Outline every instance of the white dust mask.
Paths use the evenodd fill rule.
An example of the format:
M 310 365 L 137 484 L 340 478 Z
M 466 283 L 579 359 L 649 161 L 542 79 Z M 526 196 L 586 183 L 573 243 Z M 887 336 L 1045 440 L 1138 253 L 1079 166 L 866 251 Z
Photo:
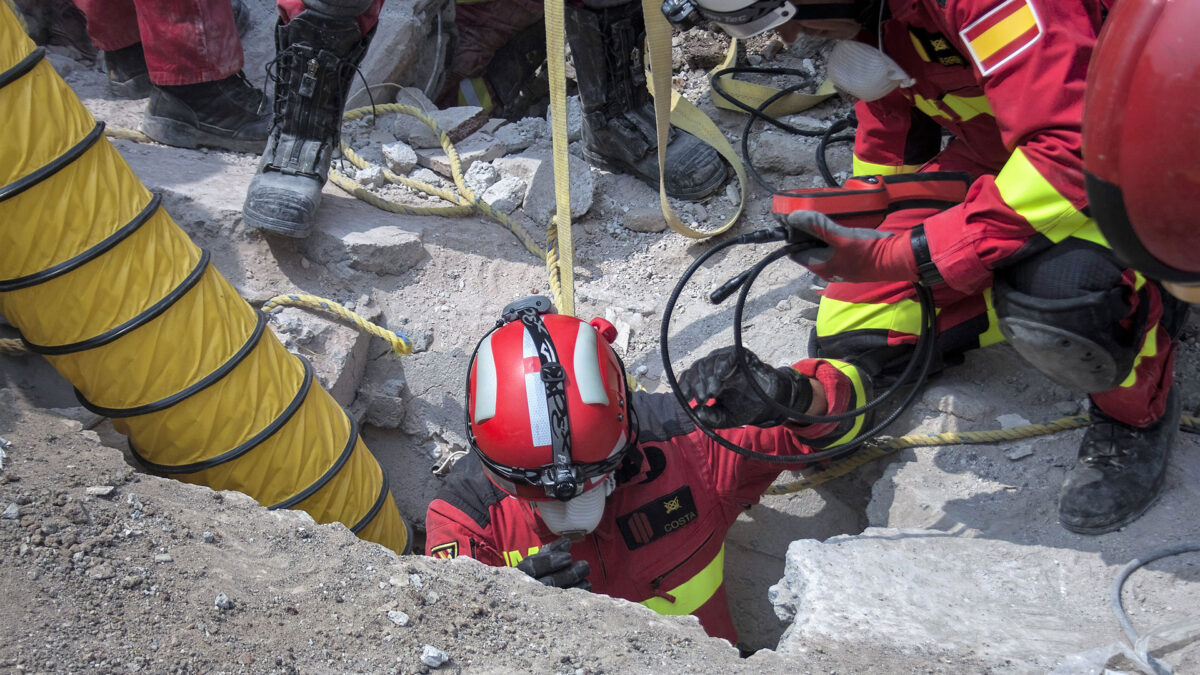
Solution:
M 859 100 L 872 101 L 882 98 L 897 87 L 910 87 L 915 81 L 892 59 L 878 49 L 860 42 L 843 40 L 835 45 L 828 58 L 827 73 L 830 80 L 838 90 Z

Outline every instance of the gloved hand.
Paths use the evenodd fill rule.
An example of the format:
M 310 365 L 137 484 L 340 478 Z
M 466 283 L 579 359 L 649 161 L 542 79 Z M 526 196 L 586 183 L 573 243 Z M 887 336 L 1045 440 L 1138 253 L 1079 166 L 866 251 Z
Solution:
M 728 428 L 747 425 L 766 427 L 778 425 L 787 421 L 788 417 L 767 403 L 751 388 L 746 371 L 738 366 L 734 345 L 715 350 L 694 363 L 677 379 L 685 399 L 691 402 L 697 417 L 706 425 L 713 428 Z M 752 352 L 744 350 L 746 363 L 755 381 L 771 399 L 802 415 L 812 402 L 812 388 L 808 378 L 788 367 L 773 368 L 765 364 Z
M 591 585 L 587 578 L 590 573 L 590 567 L 586 561 L 573 561 L 568 551 L 571 543 L 568 538 L 564 537 L 540 548 L 538 552 L 523 559 L 517 564 L 516 568 L 546 585 L 561 588 L 577 588 L 590 591 Z
M 786 226 L 827 244 L 794 253 L 790 256 L 792 260 L 810 269 L 820 277 L 835 282 L 866 282 L 917 281 L 918 269 L 910 236 L 900 236 L 872 229 L 844 227 L 818 211 L 794 211 L 780 218 Z

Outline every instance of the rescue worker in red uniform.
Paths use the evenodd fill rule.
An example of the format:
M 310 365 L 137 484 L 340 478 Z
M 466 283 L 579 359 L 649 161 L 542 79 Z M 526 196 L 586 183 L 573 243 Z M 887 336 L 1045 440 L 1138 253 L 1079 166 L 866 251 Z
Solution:
M 643 604 L 662 614 L 697 616 L 708 634 L 737 643 L 724 586 L 724 538 L 739 513 L 753 505 L 782 470 L 801 466 L 753 461 L 725 449 L 697 430 L 672 395 L 629 391 L 623 365 L 609 344 L 616 331 L 600 318 L 587 323 L 573 317 L 549 313 L 549 300 L 534 298 L 506 307 L 503 324 L 483 338 L 468 367 L 467 426 L 473 452 L 458 462 L 426 513 L 426 554 L 438 557 L 468 556 L 489 565 L 516 567 L 549 585 L 581 588 Z M 735 366 L 731 351 L 725 349 L 697 362 L 679 378 L 684 392 L 720 412 L 726 439 L 766 454 L 803 457 L 811 443 L 826 443 L 834 425 L 798 426 L 745 402 L 746 374 Z M 836 367 L 819 360 L 807 360 L 801 369 L 769 367 L 752 358 L 749 369 L 771 397 L 792 409 L 824 414 L 830 405 L 814 394 L 842 377 Z M 831 404 L 844 408 L 848 394 Z
M 189 148 L 201 146 L 259 154 L 264 148 L 270 123 L 269 109 L 263 103 L 263 92 L 249 82 L 243 72 L 243 53 L 232 4 L 226 0 L 73 0 L 87 18 L 86 29 L 93 43 L 103 51 L 111 94 L 124 98 L 149 98 L 140 129 L 152 139 L 168 145 Z
M 674 21 L 693 13 L 737 35 L 776 28 L 788 38 L 800 31 L 840 40 L 829 55 L 829 75 L 835 86 L 858 99 L 854 173 L 862 175 L 890 175 L 920 171 L 963 171 L 973 180 L 963 203 L 944 210 L 910 208 L 892 213 L 877 229 L 847 228 L 814 211 L 796 211 L 784 217 L 788 225 L 827 244 L 794 257 L 827 281 L 816 323 L 817 356 L 846 363 L 852 380 L 879 387 L 911 357 L 920 321 L 911 283 L 920 280 L 932 288 L 937 308 L 937 340 L 942 364 L 955 362 L 965 350 L 1006 340 L 1029 362 L 1058 384 L 1089 395 L 1093 424 L 1085 434 L 1075 465 L 1067 472 L 1059 498 L 1059 520 L 1066 529 L 1087 534 L 1110 532 L 1135 519 L 1150 506 L 1163 484 L 1169 449 L 1177 433 L 1181 404 L 1172 387 L 1172 363 L 1187 309 L 1154 283 L 1116 259 L 1089 213 L 1081 156 L 1081 124 L 1086 71 L 1105 11 L 1099 0 L 834 0 L 830 2 L 718 0 L 668 0 L 663 11 Z M 832 401 L 841 398 L 849 381 L 824 392 Z
M 269 70 L 275 88 L 274 115 L 268 142 L 242 208 L 245 222 L 253 228 L 300 239 L 310 234 L 334 150 L 339 146 L 340 123 L 350 84 L 374 34 L 383 0 L 277 0 L 280 18 L 276 33 L 277 57 Z M 583 115 L 583 152 L 588 162 L 598 168 L 633 175 L 657 188 L 659 177 L 653 101 L 648 92 L 640 53 L 645 29 L 640 4 L 632 0 L 579 0 L 565 7 L 565 30 L 572 49 Z M 479 43 L 465 50 L 467 57 L 451 62 L 451 79 L 477 76 L 495 50 L 536 18 L 530 3 L 493 2 L 464 5 L 464 38 Z M 717 151 L 689 133 L 673 128 L 667 143 L 667 165 L 663 179 L 666 194 L 677 199 L 701 200 L 721 188 L 729 173 Z M 498 13 L 507 13 L 503 21 L 486 21 Z

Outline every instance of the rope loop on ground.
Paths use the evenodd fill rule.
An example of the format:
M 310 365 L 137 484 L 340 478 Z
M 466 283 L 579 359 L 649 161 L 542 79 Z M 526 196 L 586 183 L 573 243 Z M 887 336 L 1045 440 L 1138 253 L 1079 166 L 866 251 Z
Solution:
M 356 326 L 363 331 L 381 338 L 388 342 L 394 352 L 398 355 L 407 355 L 413 352 L 411 341 L 405 335 L 381 327 L 363 318 L 337 302 L 307 294 L 285 294 L 273 297 L 263 305 L 262 310 L 266 312 L 278 307 L 291 306 L 330 313 Z

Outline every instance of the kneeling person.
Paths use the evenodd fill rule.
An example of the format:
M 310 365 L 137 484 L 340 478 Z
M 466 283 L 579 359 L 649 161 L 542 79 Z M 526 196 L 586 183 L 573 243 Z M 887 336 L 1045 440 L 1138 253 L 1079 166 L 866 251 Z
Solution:
M 644 604 L 664 615 L 695 614 L 710 635 L 737 642 L 723 583 L 724 537 L 739 514 L 756 502 L 784 468 L 800 468 L 812 442 L 821 447 L 835 432 L 835 425 L 798 426 L 773 414 L 748 391 L 749 383 L 728 349 L 709 354 L 680 376 L 685 396 L 708 403 L 709 416 L 720 410 L 719 426 L 737 426 L 719 433 L 733 442 L 766 454 L 797 457 L 797 464 L 759 463 L 728 451 L 696 429 L 673 395 L 629 391 L 624 366 L 609 344 L 616 331 L 600 318 L 587 323 L 573 317 L 550 313 L 548 300 L 514 302 L 505 312 L 505 322 L 482 339 L 468 367 L 467 426 L 473 452 L 458 463 L 426 514 L 426 554 L 446 558 L 466 555 L 492 566 L 515 566 L 549 585 L 582 588 Z M 753 378 L 779 403 L 809 414 L 827 414 L 825 399 L 812 396 L 842 376 L 835 367 L 819 360 L 805 361 L 807 371 L 768 367 L 747 353 Z

